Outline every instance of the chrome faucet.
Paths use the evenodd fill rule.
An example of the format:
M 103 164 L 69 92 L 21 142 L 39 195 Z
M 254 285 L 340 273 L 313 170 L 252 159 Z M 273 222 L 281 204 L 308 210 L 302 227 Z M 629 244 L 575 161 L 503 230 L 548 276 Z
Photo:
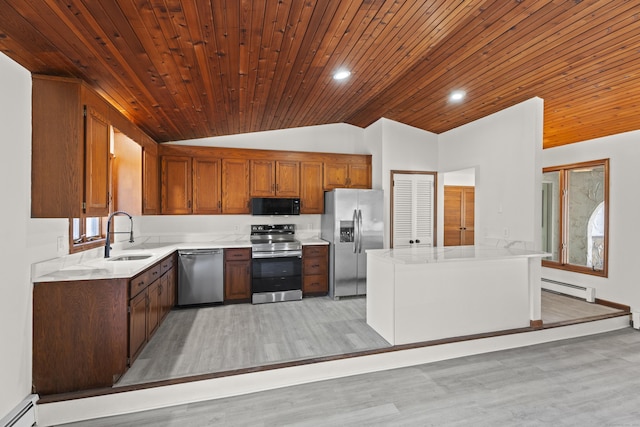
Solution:
M 127 213 L 123 211 L 115 211 L 108 217 L 107 224 L 106 238 L 105 247 L 104 258 L 110 258 L 110 252 L 111 248 L 110 243 L 110 238 L 111 234 L 116 234 L 127 233 L 125 232 L 114 232 L 116 231 L 111 232 L 111 222 L 113 217 L 120 214 L 129 217 L 130 221 L 130 231 L 128 232 L 130 235 L 129 243 L 134 243 L 133 230 L 133 223 L 132 216 Z

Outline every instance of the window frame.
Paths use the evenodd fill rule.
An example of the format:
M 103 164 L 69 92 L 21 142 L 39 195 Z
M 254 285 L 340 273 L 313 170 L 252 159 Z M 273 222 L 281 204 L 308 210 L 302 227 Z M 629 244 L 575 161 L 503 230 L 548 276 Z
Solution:
M 559 261 L 554 261 L 547 259 L 542 259 L 542 266 L 545 267 L 608 278 L 609 219 L 610 167 L 610 158 L 543 168 L 543 174 L 549 172 L 559 172 L 559 192 L 558 199 L 554 201 L 559 204 L 559 230 L 558 255 Z M 604 212 L 605 216 L 604 231 L 603 269 L 597 270 L 592 267 L 582 266 L 568 263 L 568 234 L 567 225 L 569 221 L 568 204 L 568 178 L 570 171 L 577 169 L 600 166 L 604 167 Z
M 82 240 L 77 242 L 73 238 L 73 220 L 77 218 L 69 218 L 69 253 L 71 254 L 95 248 L 105 245 L 106 241 L 106 217 L 100 217 L 100 237 L 86 241 L 85 235 L 86 219 L 90 217 L 84 214 L 79 218 L 80 226 L 80 232 Z

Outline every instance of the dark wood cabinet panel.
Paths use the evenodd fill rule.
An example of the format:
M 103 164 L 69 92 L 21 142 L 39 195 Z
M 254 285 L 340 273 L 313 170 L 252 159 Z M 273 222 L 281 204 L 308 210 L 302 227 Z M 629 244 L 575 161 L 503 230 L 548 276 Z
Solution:
M 224 302 L 245 302 L 250 300 L 251 296 L 251 249 L 247 248 L 240 248 L 236 249 L 225 249 L 224 254 L 225 261 L 224 264 Z
M 220 192 L 221 186 L 220 182 L 221 174 L 221 160 L 216 158 L 193 158 L 193 214 L 215 214 L 220 213 L 222 208 Z
M 328 191 L 337 188 L 343 188 L 347 187 L 348 179 L 348 164 L 330 163 L 324 163 L 324 190 Z
M 142 350 L 147 341 L 147 333 L 148 327 L 147 323 L 148 315 L 148 293 L 146 289 L 130 300 L 129 305 L 129 364 L 132 364 Z
M 131 279 L 96 280 L 35 283 L 33 297 L 33 390 L 41 395 L 70 392 L 102 387 L 111 387 L 134 361 L 166 315 L 175 304 L 175 254 L 172 254 Z
M 324 190 L 327 191 L 337 188 L 353 188 L 366 189 L 371 188 L 371 168 L 369 164 L 324 163 Z
M 110 187 L 109 172 L 110 130 L 107 118 L 93 105 L 85 105 L 85 212 L 87 216 L 101 217 L 109 215 L 109 193 Z
M 237 159 L 222 159 L 222 212 L 230 214 L 246 214 L 250 213 L 249 204 L 249 193 L 250 189 L 249 174 L 249 160 Z
M 324 200 L 323 177 L 323 162 L 300 162 L 300 181 L 301 187 L 300 192 L 301 206 L 300 208 L 301 214 L 320 214 L 324 212 Z
M 350 164 L 349 167 L 349 177 L 348 175 L 349 182 L 348 184 L 349 188 L 367 189 L 371 188 L 371 169 L 370 165 L 364 164 Z
M 323 295 L 328 293 L 328 245 L 307 245 L 303 247 L 303 295 Z
M 296 161 L 250 160 L 250 193 L 251 197 L 299 197 L 300 191 L 300 163 Z
M 32 217 L 79 217 L 86 212 L 89 216 L 107 216 L 109 207 L 109 143 L 110 139 L 109 124 L 109 108 L 107 103 L 84 83 L 76 79 L 34 75 L 32 89 Z
M 296 161 L 276 161 L 276 196 L 281 197 L 300 197 L 300 164 Z
M 270 197 L 275 195 L 276 178 L 275 175 L 275 164 L 273 161 L 265 160 L 250 160 L 250 193 L 251 197 Z
M 109 387 L 126 371 L 127 357 L 127 314 L 128 298 L 127 293 L 128 279 L 106 280 L 36 283 L 33 292 L 33 391 L 41 395 L 70 392 L 99 387 Z
M 191 213 L 192 181 L 192 171 L 191 158 L 184 156 L 162 156 L 162 214 L 187 214 Z
M 146 215 L 155 215 L 160 213 L 160 206 L 158 162 L 157 145 L 153 142 L 143 144 L 143 196 L 142 213 Z
M 203 213 L 246 214 L 250 213 L 249 201 L 251 197 L 299 197 L 301 201 L 301 214 L 316 214 L 324 212 L 324 191 L 336 188 L 371 188 L 371 155 L 365 155 L 303 152 L 192 146 L 181 146 L 165 145 L 159 147 L 160 158 L 177 157 L 191 158 L 193 163 L 197 159 L 214 158 L 221 159 L 220 193 L 221 209 L 215 213 L 213 204 Z M 167 196 L 164 182 L 161 190 L 163 207 Z M 186 213 L 196 213 L 193 208 L 189 211 L 179 203 L 177 205 Z M 200 185 L 193 181 L 193 192 L 200 192 Z M 205 192 L 215 192 L 215 186 L 206 186 Z M 176 188 L 186 188 L 184 184 Z M 184 189 L 179 195 L 186 194 Z M 216 197 L 207 197 L 208 201 Z
M 160 279 L 158 279 L 151 284 L 148 288 L 148 298 L 149 302 L 147 328 L 147 340 L 153 335 L 159 326 L 162 308 Z

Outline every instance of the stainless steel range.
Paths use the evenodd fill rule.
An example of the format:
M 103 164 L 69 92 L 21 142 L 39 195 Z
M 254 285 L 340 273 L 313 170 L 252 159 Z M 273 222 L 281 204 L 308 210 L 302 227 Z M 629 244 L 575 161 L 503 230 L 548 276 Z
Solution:
M 285 301 L 302 300 L 302 245 L 295 237 L 295 224 L 278 224 L 276 225 L 252 225 L 250 238 L 252 245 L 252 304 Z

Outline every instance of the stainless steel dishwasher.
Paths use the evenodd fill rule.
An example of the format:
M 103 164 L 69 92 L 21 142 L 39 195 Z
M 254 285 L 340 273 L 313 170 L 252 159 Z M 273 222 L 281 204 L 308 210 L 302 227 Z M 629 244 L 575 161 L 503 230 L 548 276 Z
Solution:
M 184 306 L 217 303 L 223 302 L 224 294 L 223 249 L 196 249 L 192 250 L 178 250 L 179 267 L 178 284 L 178 306 Z

